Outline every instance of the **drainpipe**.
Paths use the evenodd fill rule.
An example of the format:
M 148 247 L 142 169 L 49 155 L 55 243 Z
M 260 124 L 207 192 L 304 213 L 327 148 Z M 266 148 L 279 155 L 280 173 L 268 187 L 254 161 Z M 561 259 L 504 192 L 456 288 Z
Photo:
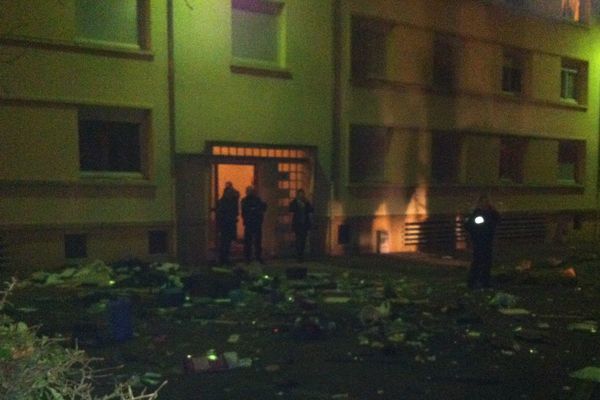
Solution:
M 167 0 L 167 47 L 168 63 L 167 67 L 168 89 L 168 115 L 169 127 L 168 125 L 169 141 L 170 175 L 171 179 L 171 220 L 174 226 L 172 238 L 173 238 L 171 249 L 175 258 L 178 256 L 177 247 L 177 221 L 176 198 L 176 169 L 175 164 L 176 142 L 175 134 L 176 130 L 175 107 L 175 77 L 174 54 L 174 9 L 173 0 Z
M 342 7 L 341 0 L 333 0 L 332 19 L 332 31 L 333 39 L 332 43 L 333 65 L 333 86 L 332 107 L 333 111 L 332 120 L 332 130 L 331 173 L 332 186 L 329 192 L 329 205 L 328 209 L 329 217 L 329 229 L 328 252 L 331 256 L 333 250 L 335 235 L 335 230 L 333 224 L 333 201 L 339 198 L 341 182 L 341 167 L 343 163 L 340 156 L 340 151 L 342 143 L 342 82 L 342 73 L 341 73 L 343 54 L 342 43 L 342 28 L 343 24 L 342 17 Z

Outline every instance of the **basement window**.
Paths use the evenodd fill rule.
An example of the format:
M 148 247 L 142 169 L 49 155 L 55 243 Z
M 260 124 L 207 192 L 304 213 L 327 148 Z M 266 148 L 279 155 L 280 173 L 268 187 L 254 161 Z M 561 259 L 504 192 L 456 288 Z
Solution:
M 66 234 L 64 237 L 64 253 L 66 259 L 81 259 L 87 257 L 87 239 L 86 235 L 82 234 Z
M 168 235 L 166 231 L 162 230 L 154 230 L 148 232 L 148 238 L 149 254 L 153 255 L 156 254 L 168 254 Z

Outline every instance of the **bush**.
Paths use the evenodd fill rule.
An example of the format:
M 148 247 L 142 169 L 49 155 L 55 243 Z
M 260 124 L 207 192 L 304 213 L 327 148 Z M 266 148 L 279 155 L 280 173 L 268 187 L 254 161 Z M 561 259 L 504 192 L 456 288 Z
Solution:
M 8 297 L 15 287 L 17 281 L 13 279 L 0 294 L 0 399 L 11 400 L 153 400 L 158 398 L 158 392 L 165 382 L 155 391 L 148 393 L 143 392 L 135 395 L 129 383 L 118 383 L 112 393 L 101 395 L 95 393 L 94 383 L 100 373 L 92 366 L 97 359 L 90 358 L 83 350 L 65 348 L 59 339 L 53 339 L 38 335 L 36 329 L 28 326 L 23 322 L 13 321 L 5 312 Z

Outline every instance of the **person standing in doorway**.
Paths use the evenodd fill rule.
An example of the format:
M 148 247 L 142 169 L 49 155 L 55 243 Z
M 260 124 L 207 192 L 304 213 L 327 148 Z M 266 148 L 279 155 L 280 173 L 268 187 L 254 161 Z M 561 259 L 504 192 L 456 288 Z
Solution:
M 478 199 L 477 204 L 465 221 L 465 228 L 469 234 L 473 249 L 472 261 L 467 282 L 469 289 L 474 289 L 478 287 L 489 288 L 491 285 L 490 279 L 492 264 L 493 242 L 495 230 L 497 225 L 500 221 L 500 216 L 497 210 L 495 209 L 487 195 L 480 195 Z
M 289 203 L 289 211 L 293 213 L 292 222 L 292 226 L 295 236 L 295 242 L 296 256 L 298 261 L 301 262 L 304 260 L 304 254 L 308 232 L 311 229 L 314 209 L 310 202 L 306 199 L 304 189 L 299 189 L 296 194 L 296 197 Z
M 242 215 L 244 226 L 244 254 L 246 263 L 250 263 L 252 259 L 252 252 L 254 249 L 254 257 L 258 262 L 263 263 L 262 254 L 262 227 L 265 211 L 266 213 L 267 205 L 256 193 L 254 186 L 248 186 L 246 190 L 246 196 L 241 200 Z
M 230 252 L 231 242 L 237 237 L 237 221 L 239 213 L 239 192 L 233 186 L 232 182 L 226 182 L 223 194 L 217 203 L 216 216 L 219 235 L 219 263 L 222 265 L 230 264 Z

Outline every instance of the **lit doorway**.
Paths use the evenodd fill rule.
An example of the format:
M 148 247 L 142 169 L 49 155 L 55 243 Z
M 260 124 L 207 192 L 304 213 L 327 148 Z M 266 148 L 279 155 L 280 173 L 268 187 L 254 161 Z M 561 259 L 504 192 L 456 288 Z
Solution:
M 213 200 L 215 207 L 219 198 L 222 196 L 226 183 L 231 182 L 233 186 L 240 194 L 240 199 L 244 197 L 246 188 L 251 185 L 255 185 L 256 181 L 255 170 L 255 165 L 251 164 L 230 164 L 218 163 L 215 168 L 215 187 Z M 243 223 L 240 209 L 240 217 L 238 218 L 237 229 L 237 236 L 238 240 L 241 240 L 243 236 Z

